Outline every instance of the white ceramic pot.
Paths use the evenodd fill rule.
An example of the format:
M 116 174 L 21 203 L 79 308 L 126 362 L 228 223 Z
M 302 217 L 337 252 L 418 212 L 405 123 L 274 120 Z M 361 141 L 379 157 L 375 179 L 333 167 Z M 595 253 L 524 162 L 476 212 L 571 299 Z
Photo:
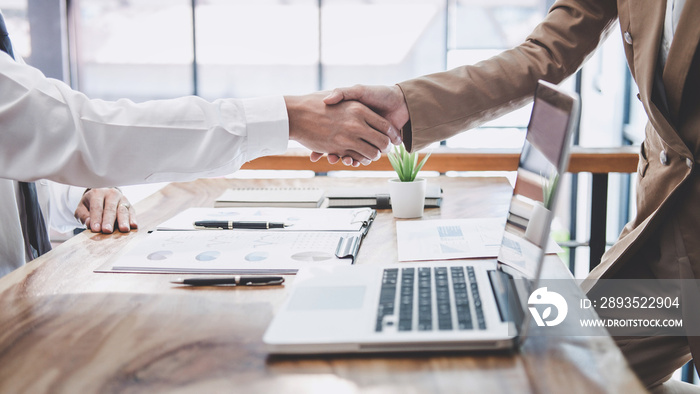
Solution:
M 397 178 L 388 180 L 393 215 L 397 218 L 422 218 L 424 205 L 427 180 L 423 178 L 417 178 L 412 182 L 402 182 Z
M 540 203 L 535 203 L 526 229 L 525 238 L 529 240 L 534 244 L 542 248 L 544 248 L 548 239 L 552 212 Z

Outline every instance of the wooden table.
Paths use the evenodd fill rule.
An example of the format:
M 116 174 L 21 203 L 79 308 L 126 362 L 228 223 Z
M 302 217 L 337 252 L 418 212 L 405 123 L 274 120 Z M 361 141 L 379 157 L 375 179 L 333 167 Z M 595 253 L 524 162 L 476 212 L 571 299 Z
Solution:
M 114 254 L 172 215 L 190 206 L 212 206 L 216 197 L 227 187 L 272 186 L 315 186 L 320 187 L 379 184 L 385 179 L 347 179 L 318 177 L 313 179 L 277 180 L 238 180 L 214 179 L 172 184 L 137 204 L 140 229 L 127 234 L 106 235 L 86 233 L 74 237 L 46 255 L 0 280 L 0 393 L 41 392 L 89 393 L 134 392 L 353 393 L 358 392 L 392 393 L 481 392 L 635 392 L 644 390 L 609 337 L 565 338 L 527 341 L 520 353 L 354 355 L 299 357 L 273 357 L 267 354 L 260 338 L 293 281 L 290 275 L 285 286 L 262 288 L 177 288 L 168 282 L 177 275 L 96 273 L 92 271 L 110 262 Z M 444 188 L 443 207 L 426 211 L 424 219 L 466 217 L 503 217 L 507 206 L 511 188 L 503 178 L 432 178 Z M 380 212 L 358 254 L 358 264 L 389 263 L 397 261 L 395 222 L 389 210 Z M 567 277 L 569 271 L 554 257 L 546 267 L 550 277 Z

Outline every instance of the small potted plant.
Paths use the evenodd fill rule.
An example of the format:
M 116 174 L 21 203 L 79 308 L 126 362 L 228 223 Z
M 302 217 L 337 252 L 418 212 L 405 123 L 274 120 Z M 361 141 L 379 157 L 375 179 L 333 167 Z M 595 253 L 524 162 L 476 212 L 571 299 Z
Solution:
M 541 175 L 542 183 L 542 202 L 535 202 L 526 230 L 525 237 L 538 246 L 545 248 L 548 237 L 548 231 L 551 220 L 554 193 L 553 193 L 559 180 L 559 175 L 555 172 L 547 176 Z
M 559 180 L 559 176 L 558 173 L 554 172 L 549 177 L 545 178 L 542 189 L 543 189 L 543 204 L 546 209 L 551 209 L 553 201 L 553 192 L 555 189 Z
M 393 151 L 387 155 L 393 168 L 397 174 L 398 178 L 389 179 L 389 189 L 393 214 L 398 218 L 414 218 L 421 217 L 423 213 L 426 185 L 426 179 L 416 177 L 418 173 L 422 168 L 429 157 L 430 153 L 426 154 L 424 158 L 420 161 L 417 152 L 409 153 L 405 148 L 403 144 L 399 146 L 395 146 Z

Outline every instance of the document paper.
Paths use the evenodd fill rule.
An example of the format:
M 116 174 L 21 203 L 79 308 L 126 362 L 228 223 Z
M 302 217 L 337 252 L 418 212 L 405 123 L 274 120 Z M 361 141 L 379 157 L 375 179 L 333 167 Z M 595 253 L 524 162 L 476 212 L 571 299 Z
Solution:
M 348 233 L 338 232 L 296 232 L 257 230 L 201 230 L 199 231 L 155 231 L 145 236 L 132 248 L 119 257 L 112 265 L 112 271 L 135 272 L 187 273 L 266 274 L 274 273 L 279 274 L 294 273 L 301 267 L 333 264 L 352 265 L 352 257 L 339 258 L 335 255 L 339 242 L 345 237 L 359 237 L 359 232 Z
M 278 229 L 275 231 L 360 231 L 370 219 L 373 212 L 370 208 L 344 209 L 296 208 L 263 207 L 257 208 L 251 207 L 207 208 L 199 207 L 197 208 L 189 208 L 159 225 L 157 230 L 195 230 L 193 223 L 198 220 L 249 221 L 283 222 L 289 226 L 283 229 Z
M 397 222 L 398 257 L 400 261 L 443 260 L 448 259 L 486 257 L 496 257 L 501 244 L 504 226 L 504 219 L 496 218 L 482 219 L 427 220 Z
M 413 221 L 401 221 L 397 222 L 398 257 L 400 261 L 413 261 L 442 260 L 466 258 L 488 258 L 497 257 L 504 233 L 505 219 L 501 218 L 473 218 L 471 219 L 421 220 Z M 550 237 L 545 253 L 557 253 L 562 250 Z

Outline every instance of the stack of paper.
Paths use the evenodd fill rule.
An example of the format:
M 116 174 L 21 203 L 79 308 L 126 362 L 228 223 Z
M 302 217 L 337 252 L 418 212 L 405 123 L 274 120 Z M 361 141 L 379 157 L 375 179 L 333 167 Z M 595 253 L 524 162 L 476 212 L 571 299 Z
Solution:
M 316 188 L 240 188 L 226 190 L 222 195 L 218 197 L 215 203 L 215 207 L 291 207 L 314 208 L 320 207 L 325 200 L 324 190 Z
M 346 237 L 358 237 L 359 233 L 321 232 L 246 231 L 232 231 L 226 230 L 204 231 L 156 231 L 150 234 L 119 258 L 112 266 L 112 271 L 134 272 L 241 274 L 291 274 L 303 267 L 321 264 L 352 264 L 353 260 L 352 256 L 337 256 L 336 251 Z
M 312 265 L 352 264 L 363 239 L 377 212 L 367 208 L 347 209 L 289 208 L 244 208 L 190 208 L 158 226 L 157 230 L 145 236 L 129 250 L 117 258 L 108 271 L 115 272 L 166 272 L 170 273 L 283 274 L 294 273 L 300 268 Z M 207 221 L 264 222 L 281 222 L 288 226 L 282 229 L 194 230 L 193 221 Z

